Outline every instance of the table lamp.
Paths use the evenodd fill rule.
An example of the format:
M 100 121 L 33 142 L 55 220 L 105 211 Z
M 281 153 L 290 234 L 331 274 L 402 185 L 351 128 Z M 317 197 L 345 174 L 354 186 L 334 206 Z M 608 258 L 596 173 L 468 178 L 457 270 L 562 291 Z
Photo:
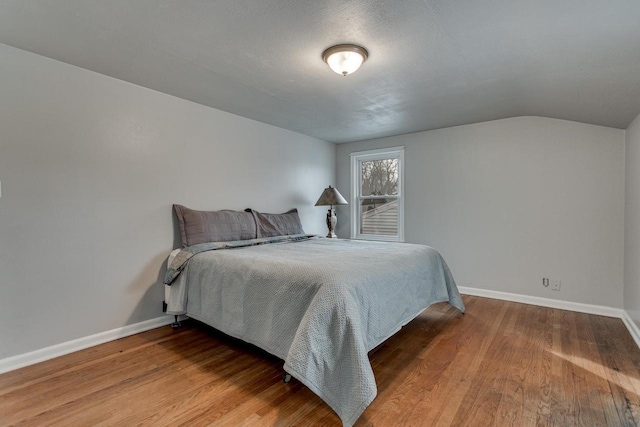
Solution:
M 335 231 L 337 223 L 337 217 L 333 208 L 333 205 L 347 205 L 348 203 L 337 189 L 330 186 L 325 189 L 316 203 L 315 206 L 331 206 L 327 213 L 326 223 L 329 231 L 327 237 L 328 238 L 337 238 Z

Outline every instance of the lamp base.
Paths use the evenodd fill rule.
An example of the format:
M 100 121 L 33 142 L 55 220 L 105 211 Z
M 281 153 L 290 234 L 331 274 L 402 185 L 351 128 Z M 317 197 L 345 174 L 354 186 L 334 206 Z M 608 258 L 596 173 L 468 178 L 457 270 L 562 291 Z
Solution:
M 326 221 L 327 225 L 329 231 L 326 237 L 329 238 L 336 238 L 337 240 L 337 236 L 334 231 L 336 227 L 337 223 L 337 217 L 333 208 L 329 208 L 331 209 L 328 209 Z

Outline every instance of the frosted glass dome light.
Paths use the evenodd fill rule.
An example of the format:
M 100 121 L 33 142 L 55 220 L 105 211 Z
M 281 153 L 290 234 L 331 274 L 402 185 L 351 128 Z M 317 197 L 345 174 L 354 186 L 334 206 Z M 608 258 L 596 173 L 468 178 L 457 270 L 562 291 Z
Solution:
M 338 74 L 345 76 L 356 71 L 368 57 L 368 53 L 366 49 L 357 45 L 347 44 L 332 46 L 323 52 L 323 59 L 329 66 L 332 70 Z

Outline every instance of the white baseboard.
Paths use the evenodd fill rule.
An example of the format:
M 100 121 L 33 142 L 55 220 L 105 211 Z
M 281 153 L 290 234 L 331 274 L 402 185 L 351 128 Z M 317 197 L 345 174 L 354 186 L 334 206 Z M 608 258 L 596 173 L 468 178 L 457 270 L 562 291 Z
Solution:
M 81 338 L 65 342 L 23 354 L 1 359 L 0 360 L 0 374 L 38 363 L 97 345 L 153 329 L 173 323 L 174 317 L 169 315 L 164 316 L 133 324 Z
M 458 287 L 460 293 L 470 295 L 490 298 L 528 304 L 571 311 L 579 312 L 623 319 L 624 310 L 616 308 L 605 306 L 585 304 L 532 296 L 482 289 L 465 287 Z
M 629 331 L 636 344 L 640 347 L 640 330 L 636 324 L 631 318 L 625 310 L 623 313 L 622 320 Z

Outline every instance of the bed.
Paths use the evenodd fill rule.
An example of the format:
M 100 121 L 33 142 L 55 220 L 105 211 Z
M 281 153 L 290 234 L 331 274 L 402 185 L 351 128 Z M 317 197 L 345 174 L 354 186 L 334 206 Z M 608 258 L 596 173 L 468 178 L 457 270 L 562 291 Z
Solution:
M 376 396 L 377 388 L 367 353 L 380 344 L 433 303 L 447 302 L 464 313 L 464 305 L 448 267 L 438 252 L 430 247 L 412 244 L 329 239 L 301 233 L 265 237 L 259 233 L 251 239 L 197 243 L 172 252 L 165 279 L 167 287 L 167 314 L 188 316 L 211 326 L 229 335 L 255 345 L 284 360 L 284 370 L 311 389 L 337 413 L 345 426 L 351 426 Z

